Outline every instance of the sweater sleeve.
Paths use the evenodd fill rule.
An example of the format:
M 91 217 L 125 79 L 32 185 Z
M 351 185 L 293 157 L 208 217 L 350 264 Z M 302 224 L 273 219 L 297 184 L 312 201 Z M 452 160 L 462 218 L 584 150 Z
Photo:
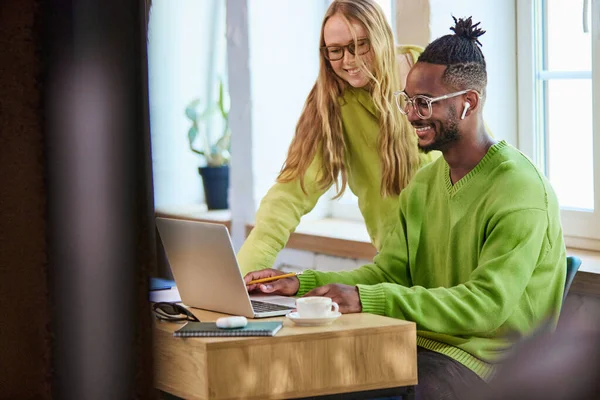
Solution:
M 393 282 L 374 284 L 367 283 L 358 285 L 363 311 L 395 317 L 416 322 L 418 329 L 456 336 L 463 335 L 472 335 L 497 329 L 515 310 L 528 284 L 536 266 L 548 247 L 544 246 L 548 224 L 546 211 L 538 209 L 527 209 L 509 213 L 491 222 L 486 234 L 487 238 L 481 250 L 477 266 L 471 274 L 468 281 L 453 287 L 424 288 L 420 286 L 406 287 Z M 380 256 L 378 262 L 380 270 L 391 271 L 396 261 L 392 254 L 402 243 L 402 237 L 397 235 L 386 243 L 386 250 Z
M 420 46 L 416 45 L 408 44 L 404 44 L 402 45 L 397 45 L 396 48 L 396 53 L 399 54 L 409 54 L 411 57 L 412 61 L 412 65 L 417 62 L 418 58 L 420 55 L 424 50 L 424 48 Z
M 317 154 L 306 172 L 304 182 L 306 195 L 302 190 L 299 180 L 286 183 L 275 183 L 261 201 L 259 208 L 256 214 L 254 227 L 242 246 L 237 256 L 239 265 L 243 275 L 251 271 L 263 269 L 272 267 L 277 255 L 286 244 L 290 235 L 299 224 L 301 217 L 312 210 L 321 196 L 330 187 L 319 187 L 317 182 L 321 165 L 321 158 Z

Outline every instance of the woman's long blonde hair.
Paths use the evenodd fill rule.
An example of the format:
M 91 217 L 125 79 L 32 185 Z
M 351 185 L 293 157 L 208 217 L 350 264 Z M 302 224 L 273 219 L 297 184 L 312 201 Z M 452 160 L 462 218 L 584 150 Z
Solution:
M 407 184 L 419 167 L 419 156 L 412 128 L 406 119 L 399 113 L 393 99 L 393 92 L 401 87 L 392 31 L 381 8 L 373 0 L 334 0 L 326 12 L 321 28 L 320 47 L 325 46 L 323 33 L 325 24 L 330 17 L 337 14 L 345 19 L 353 34 L 356 43 L 357 37 L 350 23 L 356 21 L 363 25 L 367 31 L 373 54 L 369 72 L 362 61 L 357 57 L 359 65 L 371 79 L 368 88 L 379 115 L 380 133 L 378 139 L 378 147 L 381 160 L 382 179 L 380 188 L 381 196 L 397 196 Z M 349 84 L 335 74 L 329 62 L 321 52 L 318 78 L 307 98 L 283 167 L 277 179 L 281 184 L 298 179 L 305 194 L 304 176 L 318 150 L 321 155 L 322 163 L 317 184 L 324 189 L 335 182 L 337 191 L 336 198 L 342 195 L 347 185 L 347 171 L 345 163 L 345 154 L 346 150 L 342 126 L 340 100 Z

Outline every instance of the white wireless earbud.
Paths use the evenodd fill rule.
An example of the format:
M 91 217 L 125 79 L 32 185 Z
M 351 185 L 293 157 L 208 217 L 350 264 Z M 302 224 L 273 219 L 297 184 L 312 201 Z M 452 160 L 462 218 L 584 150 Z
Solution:
M 463 120 L 465 118 L 467 110 L 471 107 L 469 106 L 471 106 L 469 102 L 465 102 L 464 104 L 464 108 L 461 116 L 461 120 Z

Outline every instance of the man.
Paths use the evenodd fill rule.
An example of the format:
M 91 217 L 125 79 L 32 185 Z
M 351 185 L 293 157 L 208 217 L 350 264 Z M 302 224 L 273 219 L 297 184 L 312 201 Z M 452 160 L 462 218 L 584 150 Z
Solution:
M 397 104 L 415 128 L 420 148 L 426 151 L 441 150 L 443 157 L 421 169 L 400 195 L 400 221 L 372 263 L 351 271 L 336 273 L 308 271 L 297 277 L 283 279 L 264 285 L 250 285 L 247 290 L 290 295 L 311 295 L 332 297 L 343 313 L 366 312 L 414 321 L 417 325 L 419 384 L 417 388 L 417 399 L 453 399 L 462 397 L 464 387 L 482 384 L 493 375 L 496 365 L 508 351 L 510 344 L 508 337 L 519 337 L 532 332 L 541 321 L 548 318 L 555 324 L 561 305 L 566 269 L 566 257 L 557 199 L 548 181 L 524 155 L 503 141 L 496 142 L 486 132 L 482 116 L 487 80 L 486 65 L 478 39 L 484 32 L 468 19 L 455 20 L 454 33 L 437 39 L 427 47 L 409 73 L 405 91 L 397 94 Z M 280 274 L 275 269 L 248 273 L 245 281 Z

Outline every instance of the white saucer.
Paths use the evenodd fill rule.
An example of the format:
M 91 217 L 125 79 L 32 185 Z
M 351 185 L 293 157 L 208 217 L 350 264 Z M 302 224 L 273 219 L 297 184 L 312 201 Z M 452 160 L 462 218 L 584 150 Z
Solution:
M 287 314 L 286 313 L 286 317 L 293 321 L 296 325 L 301 326 L 319 326 L 331 324 L 331 323 L 342 315 L 340 312 L 332 312 L 329 316 L 325 317 L 317 318 L 303 318 L 299 316 L 297 312 L 291 312 Z

